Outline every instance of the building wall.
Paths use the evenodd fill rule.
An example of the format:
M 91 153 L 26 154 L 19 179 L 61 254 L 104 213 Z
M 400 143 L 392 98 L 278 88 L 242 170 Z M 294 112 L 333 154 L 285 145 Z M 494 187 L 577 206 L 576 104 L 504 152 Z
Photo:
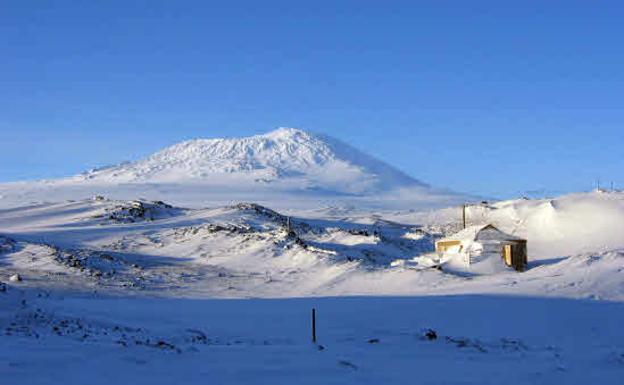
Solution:
M 440 241 L 436 242 L 436 252 L 459 252 L 461 247 L 461 242 L 457 240 L 449 240 L 445 241 Z

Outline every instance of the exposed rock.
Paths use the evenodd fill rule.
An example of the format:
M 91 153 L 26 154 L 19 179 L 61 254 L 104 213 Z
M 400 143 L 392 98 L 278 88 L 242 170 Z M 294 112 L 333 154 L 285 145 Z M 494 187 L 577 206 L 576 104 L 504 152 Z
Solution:
M 135 200 L 133 201 L 123 202 L 111 208 L 107 209 L 104 218 L 119 223 L 131 223 L 143 221 L 150 221 L 175 216 L 182 213 L 184 209 L 176 208 L 161 201 L 146 202 L 141 200 Z
M 432 329 L 425 329 L 422 334 L 423 338 L 427 339 L 428 340 L 436 340 L 438 336 L 436 331 Z
M 278 213 L 275 211 L 263 206 L 253 203 L 241 203 L 234 206 L 234 208 L 243 211 L 247 210 L 254 211 L 260 215 L 281 223 L 284 225 L 286 225 L 288 221 L 287 217 L 283 215 Z

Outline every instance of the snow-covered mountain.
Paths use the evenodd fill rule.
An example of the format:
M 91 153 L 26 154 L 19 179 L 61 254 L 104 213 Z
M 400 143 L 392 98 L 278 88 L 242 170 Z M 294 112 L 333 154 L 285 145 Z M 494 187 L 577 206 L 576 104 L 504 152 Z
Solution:
M 403 208 L 448 206 L 462 202 L 467 198 L 446 190 L 434 188 L 381 161 L 331 137 L 313 134 L 295 128 L 281 128 L 265 134 L 240 138 L 216 139 L 196 139 L 175 144 L 141 160 L 91 170 L 77 176 L 54 180 L 0 184 L 0 207 L 16 206 L 25 202 L 57 201 L 71 199 L 83 199 L 92 195 L 103 195 L 120 199 L 136 199 L 140 197 L 155 200 L 166 200 L 178 205 L 199 206 L 227 204 L 243 201 L 259 202 L 276 208 L 337 207 L 351 206 L 399 209 Z
M 161 182 L 192 183 L 213 183 L 216 179 L 254 183 L 280 183 L 305 188 L 328 190 L 345 193 L 362 193 L 425 185 L 400 171 L 351 147 L 344 143 L 332 138 L 314 135 L 300 129 L 281 128 L 266 134 L 240 138 L 218 139 L 195 139 L 176 144 L 138 161 L 90 171 L 84 174 L 84 178 L 100 182 L 153 183 Z
M 465 198 L 436 190 L 344 144 L 298 130 L 281 129 L 265 135 L 239 139 L 194 140 L 173 146 L 143 160 L 93 171 L 68 179 L 0 185 L 0 361 L 5 383 L 49 383 L 49 378 L 61 378 L 63 383 L 164 383 L 252 383 L 261 376 L 279 384 L 303 383 L 411 383 L 415 374 L 425 383 L 536 383 L 620 384 L 624 360 L 624 339 L 621 330 L 624 295 L 624 192 L 595 191 L 548 199 L 476 203 L 463 210 L 449 206 Z M 434 242 L 443 237 L 457 237 L 464 212 L 469 229 L 491 224 L 505 232 L 527 240 L 528 266 L 522 274 L 506 266 L 493 254 L 486 269 L 460 254 L 443 260 L 434 251 Z M 319 345 L 312 345 L 305 332 L 312 307 L 319 311 Z M 407 210 L 388 210 L 390 203 Z

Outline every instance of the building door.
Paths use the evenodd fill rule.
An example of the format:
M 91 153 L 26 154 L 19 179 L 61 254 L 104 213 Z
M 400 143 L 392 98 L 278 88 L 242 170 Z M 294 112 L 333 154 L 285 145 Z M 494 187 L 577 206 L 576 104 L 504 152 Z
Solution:
M 503 261 L 504 259 L 506 265 L 508 266 L 512 266 L 512 245 L 503 245 L 502 253 Z

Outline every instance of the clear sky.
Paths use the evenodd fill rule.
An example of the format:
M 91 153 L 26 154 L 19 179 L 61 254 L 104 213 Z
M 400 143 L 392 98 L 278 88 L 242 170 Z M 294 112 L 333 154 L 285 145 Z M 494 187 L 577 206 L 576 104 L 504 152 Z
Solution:
M 624 4 L 620 1 L 288 1 L 14 1 L 0 0 L 0 181 L 55 177 L 75 174 L 91 167 L 136 159 L 180 140 L 200 137 L 247 136 L 285 125 L 333 135 L 431 184 L 488 196 L 511 197 L 532 189 L 560 192 L 590 189 L 597 178 L 624 189 Z

